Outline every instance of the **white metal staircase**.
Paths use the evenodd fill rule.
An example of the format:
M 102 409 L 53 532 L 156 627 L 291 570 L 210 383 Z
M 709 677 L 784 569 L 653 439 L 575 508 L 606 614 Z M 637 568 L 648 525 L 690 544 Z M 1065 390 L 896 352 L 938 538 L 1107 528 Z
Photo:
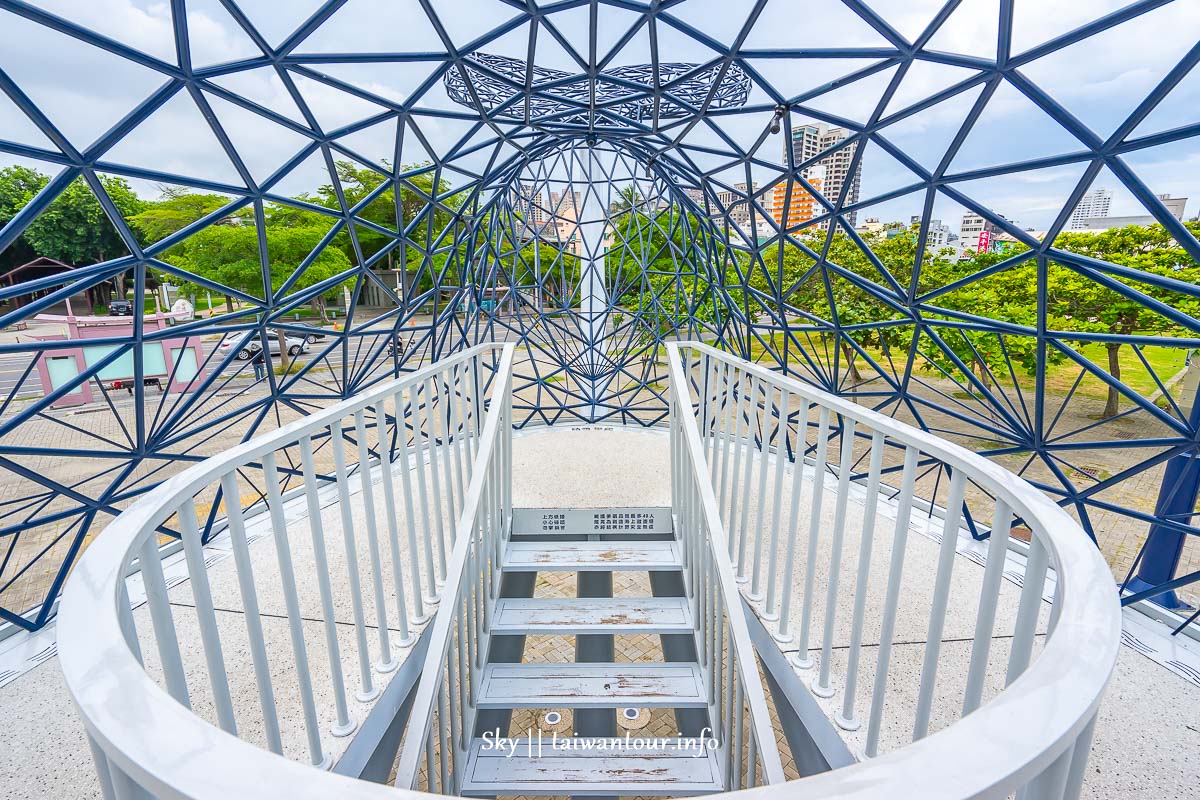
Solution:
M 718 754 L 696 738 L 546 736 L 513 738 L 507 750 L 477 736 L 470 744 L 459 793 L 465 795 L 508 795 L 561 794 L 568 787 L 573 796 L 628 794 L 677 796 L 720 791 L 723 787 Z M 478 709 L 600 709 L 639 708 L 708 709 L 709 699 L 704 669 L 698 662 L 506 663 L 485 665 L 475 703 Z M 490 625 L 491 635 L 549 635 L 694 634 L 694 617 L 687 597 L 557 597 L 501 598 L 496 601 Z M 684 566 L 678 541 L 646 541 L 641 533 L 608 535 L 601 541 L 569 541 L 585 532 L 595 538 L 595 525 L 585 529 L 570 526 L 530 542 L 509 542 L 500 575 L 531 571 L 655 571 L 682 574 Z M 593 518 L 612 513 L 624 519 L 651 516 L 651 510 L 631 509 L 592 513 Z M 549 511 L 551 517 L 575 516 L 584 510 Z
M 671 509 L 504 509 L 503 501 L 485 512 L 508 522 L 477 538 L 463 537 L 454 562 L 476 567 L 460 573 L 460 585 L 444 588 L 439 613 L 451 640 L 441 649 L 435 631 L 397 768 L 396 784 L 468 796 L 538 795 L 607 796 L 697 795 L 782 780 L 782 771 L 740 605 L 730 615 L 709 589 L 720 561 L 732 587 L 732 570 L 724 549 L 705 539 L 694 519 L 692 536 L 669 525 Z M 633 633 L 686 636 L 696 657 L 687 661 L 490 663 L 491 637 L 541 634 L 602 637 Z M 534 573 L 663 573 L 674 577 L 681 596 L 599 597 L 502 597 L 498 590 L 510 575 Z M 480 729 L 479 713 L 525 709 L 608 710 L 606 735 Z M 616 736 L 615 712 L 626 707 L 701 711 L 706 723 L 670 737 Z M 499 568 L 490 574 L 486 553 L 494 557 Z M 467 664 L 465 681 L 451 678 Z M 470 619 L 474 608 L 484 622 L 478 626 Z
M 125 512 L 86 551 L 66 588 L 59 623 L 61 669 L 86 726 L 105 800 L 226 800 L 231 797 L 395 799 L 394 785 L 444 795 L 680 796 L 763 786 L 761 794 L 799 800 L 903 797 L 917 786 L 928 797 L 1078 798 L 1100 697 L 1119 646 L 1118 612 L 1107 567 L 1072 519 L 1035 489 L 991 462 L 900 422 L 694 342 L 671 345 L 670 508 L 596 509 L 512 508 L 512 345 L 477 346 L 216 455 L 168 480 Z M 774 787 L 785 779 L 746 616 L 746 602 L 763 603 L 753 641 L 779 664 L 778 642 L 789 647 L 814 696 L 838 707 L 824 714 L 843 732 L 865 731 L 865 760 Z M 961 697 L 938 684 L 939 658 L 952 590 L 959 519 L 968 487 L 992 504 L 988 559 L 968 608 L 975 632 Z M 949 476 L 937 553 L 926 592 L 901 593 L 909 518 L 926 475 Z M 525 663 L 514 642 L 532 635 L 569 635 L 592 644 L 626 633 L 662 636 L 663 661 L 624 663 L 596 648 L 565 663 Z M 265 498 L 226 506 L 229 554 L 238 580 L 211 581 L 197 513 L 248 492 L 245 475 L 261 475 Z M 502 750 L 486 737 L 492 724 L 510 734 L 513 710 L 574 709 L 572 745 L 554 748 L 552 736 L 518 737 Z M 1011 527 L 1019 521 L 1030 534 L 1005 660 L 992 653 Z M 673 709 L 681 736 L 655 742 L 602 729 L 620 707 Z M 918 678 L 888 667 L 891 644 L 922 617 L 928 626 Z M 170 528 L 182 538 L 188 581 L 164 579 L 158 534 Z M 911 741 L 880 748 L 882 723 L 903 708 L 906 694 L 915 696 Z M 531 573 L 576 573 L 577 597 L 535 596 Z M 596 589 L 616 572 L 647 573 L 651 592 L 613 598 Z M 340 772 L 364 739 L 385 751 L 383 772 Z M 896 476 L 894 525 L 876 525 L 876 501 Z M 253 560 L 251 527 L 270 542 L 271 564 Z M 878 629 L 869 628 L 868 595 L 882 611 Z M 851 501 L 871 512 L 848 524 Z M 817 577 L 830 576 L 820 613 Z M 824 493 L 835 522 L 829 527 L 821 513 Z

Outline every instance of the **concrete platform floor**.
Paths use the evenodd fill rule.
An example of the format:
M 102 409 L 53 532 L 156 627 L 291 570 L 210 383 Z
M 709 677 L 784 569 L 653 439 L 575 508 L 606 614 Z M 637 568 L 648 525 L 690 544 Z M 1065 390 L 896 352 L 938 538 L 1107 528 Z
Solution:
M 1167 629 L 1134 612 L 1126 611 L 1126 639 L 1101 714 L 1083 796 L 1103 799 L 1146 795 L 1162 798 L 1192 798 L 1200 781 L 1200 675 L 1192 682 L 1185 677 L 1200 661 L 1200 646 L 1163 635 Z M 83 732 L 66 693 L 54 654 L 52 629 L 33 636 L 19 636 L 0 643 L 0 718 L 8 745 L 0 750 L 0 798 L 85 798 L 100 797 Z M 667 437 L 665 431 L 600 427 L 521 430 L 516 435 L 513 463 L 515 505 L 539 507 L 646 506 L 669 505 Z M 903 745 L 924 641 L 923 599 L 932 581 L 928 567 L 937 545 L 919 520 L 909 540 L 905 587 L 913 613 L 900 613 L 891 682 L 897 691 L 889 699 L 884 730 L 884 750 Z M 982 569 L 970 558 L 958 558 L 951 607 L 965 610 L 950 617 L 944 635 L 934 725 L 945 724 L 961 697 L 973 615 L 971 593 Z M 243 608 L 237 604 L 232 559 L 216 562 L 209 571 L 230 658 L 245 658 Z M 337 596 L 334 606 L 343 666 L 351 694 L 358 688 L 351 609 L 346 595 Z M 286 635 L 281 596 L 268 590 L 259 597 L 269 648 L 283 648 Z M 264 586 L 276 586 L 273 536 L 263 535 L 251 547 L 256 575 Z M 859 685 L 869 691 L 881 608 L 869 604 L 863 658 L 866 669 Z M 311 562 L 304 511 L 289 509 L 289 533 L 299 565 Z M 321 642 L 322 614 L 313 588 L 300 590 L 309 642 Z M 194 626 L 189 585 L 183 581 L 172 589 L 172 602 L 182 632 Z M 1015 585 L 1005 586 L 993 660 L 1002 664 L 1007 645 L 1004 632 L 1015 597 Z M 287 755 L 303 759 L 303 740 L 295 716 L 283 716 Z M 835 674 L 846 657 L 848 607 L 835 625 L 833 663 Z M 316 687 L 328 686 L 328 662 L 322 644 L 309 653 Z M 189 674 L 200 688 L 198 642 L 184 633 L 184 651 Z M 339 510 L 333 502 L 322 509 L 328 541 L 339 541 Z M 377 620 L 369 598 L 365 610 L 371 660 L 378 660 Z M 403 659 L 407 651 L 399 646 L 393 595 L 386 600 L 394 655 Z M 877 536 L 884 558 L 891 533 L 883 505 Z M 281 696 L 295 690 L 284 661 L 277 674 Z M 818 571 L 816 619 L 821 620 L 825 576 Z M 255 742 L 263 735 L 252 719 L 243 726 L 247 738 Z M 235 697 L 254 692 L 250 681 L 236 682 Z M 323 745 L 336 753 L 344 741 L 323 735 Z M 197 710 L 211 719 L 211 706 L 203 692 Z M 318 690 L 318 707 L 330 710 L 328 690 Z M 368 708 L 351 700 L 351 714 L 360 719 Z M 861 502 L 849 512 L 850 529 L 862 511 Z M 856 555 L 858 543 L 849 536 L 844 552 Z M 811 670 L 797 672 L 807 685 L 815 673 Z M 373 679 L 382 684 L 391 675 L 374 672 Z M 364 560 L 359 569 L 365 577 L 370 565 Z M 147 665 L 153 675 L 157 670 L 151 656 Z M 999 690 L 994 675 L 990 691 Z M 748 530 L 760 527 L 753 518 Z

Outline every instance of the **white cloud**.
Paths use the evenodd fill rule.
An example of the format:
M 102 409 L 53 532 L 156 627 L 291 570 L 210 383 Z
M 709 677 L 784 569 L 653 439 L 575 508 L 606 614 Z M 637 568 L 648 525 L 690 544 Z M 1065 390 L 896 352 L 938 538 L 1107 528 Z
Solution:
M 0 64 L 80 148 L 88 145 L 166 80 L 166 76 L 0 11 Z M 1079 46 L 1023 67 L 1022 71 L 1096 129 L 1115 126 L 1193 42 L 1200 25 L 1200 3 L 1179 0 Z M 350 0 L 330 21 L 298 48 L 297 52 L 429 51 L 441 48 L 416 1 Z M 746 47 L 856 46 L 881 44 L 882 38 L 838 0 L 813 0 L 801 9 L 791 0 L 770 0 Z M 40 0 L 40 6 L 167 62 L 175 59 L 170 5 L 162 0 Z M 197 130 L 195 117 L 165 109 L 155 119 L 151 134 L 138 142 L 138 162 L 198 175 L 211 174 L 205 130 Z M 1124 5 L 1125 0 L 1017 2 L 1013 48 L 1018 52 Z M 212 64 L 254 57 L 255 47 L 216 0 L 190 0 L 187 13 L 192 52 L 199 63 Z M 976 91 L 917 114 L 885 134 L 931 168 L 959 126 Z M 996 180 L 1010 191 L 996 192 L 989 203 L 1003 213 L 1040 228 L 1057 210 L 1048 198 L 1065 196 L 1072 178 L 1065 174 L 1029 173 Z M 965 0 L 930 43 L 933 49 L 984 56 L 995 51 L 997 0 Z M 251 116 L 225 108 L 219 115 L 259 176 L 295 152 L 297 142 Z M 315 67 L 395 102 L 405 102 L 434 65 L 363 64 Z M 1200 186 L 1200 150 L 1193 141 L 1166 152 L 1147 152 L 1129 160 L 1154 190 L 1187 193 L 1187 186 Z M 998 163 L 1019 158 L 1023 143 L 1016 141 L 1028 106 L 1001 92 L 993 100 L 988 123 L 972 134 L 983 153 L 994 151 Z M 764 60 L 757 64 L 790 95 L 870 63 L 830 59 L 789 62 Z M 221 76 L 219 84 L 300 123 L 303 119 L 272 67 Z M 512 7 L 497 0 L 473 0 L 438 6 L 453 39 L 460 45 L 513 15 Z M 689 0 L 669 12 L 722 40 L 729 41 L 751 6 L 746 0 Z M 319 83 L 300 79 L 301 91 L 326 130 L 369 116 L 378 108 Z M 971 74 L 965 69 L 918 63 L 910 69 L 887 113 L 910 105 Z M 242 6 L 271 42 L 280 41 L 320 2 L 282 4 L 268 0 L 245 0 Z M 906 37 L 917 37 L 942 6 L 944 0 L 871 0 L 870 5 Z M 811 105 L 861 119 L 876 107 L 885 77 L 843 88 Z M 698 61 L 715 54 L 669 25 L 660 26 L 661 60 Z M 461 124 L 422 115 L 417 124 L 441 153 L 464 132 Z M 586 8 L 552 14 L 550 18 L 586 54 Z M 1192 86 L 1167 99 L 1163 119 L 1194 119 L 1200 86 Z M 390 126 L 380 126 L 357 137 L 356 146 L 371 160 L 389 152 Z M 736 141 L 749 143 L 764 123 L 760 114 L 720 122 Z M 904 182 L 894 165 L 881 163 L 864 177 L 864 193 Z M 605 6 L 603 39 L 616 40 L 637 15 Z M 901 219 L 920 211 L 919 198 L 906 198 L 881 206 Z M 461 111 L 437 84 L 425 98 L 425 107 Z M 517 56 L 528 26 L 520 26 L 495 47 Z M 11 119 L 0 125 L 0 136 L 37 138 Z M 637 61 L 647 46 L 641 36 L 619 61 Z M 768 139 L 758 157 L 777 160 L 778 140 Z M 688 141 L 721 146 L 698 128 Z M 711 167 L 728 162 L 718 156 L 696 156 Z M 751 102 L 766 102 L 766 93 L 755 87 Z M 557 48 L 543 30 L 538 45 Z M 567 65 L 560 51 L 553 66 Z

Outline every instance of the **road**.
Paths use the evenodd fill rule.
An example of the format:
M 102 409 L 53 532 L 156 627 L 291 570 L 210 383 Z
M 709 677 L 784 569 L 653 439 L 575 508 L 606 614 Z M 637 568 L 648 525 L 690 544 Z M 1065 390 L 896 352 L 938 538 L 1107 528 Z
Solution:
M 11 399 L 15 389 L 15 398 L 21 400 L 35 399 L 44 395 L 36 367 L 31 368 L 37 354 L 30 352 L 0 354 L 0 406 Z M 571 335 L 570 330 L 561 330 L 556 324 L 540 330 L 530 338 L 544 346 L 558 347 L 569 356 L 577 353 L 582 344 L 578 337 Z M 361 347 L 352 339 L 349 348 L 334 347 L 325 358 L 323 366 L 337 370 L 345 361 L 344 353 L 349 352 L 351 362 L 355 362 L 373 348 L 379 346 L 380 339 L 375 336 L 363 336 Z M 212 354 L 224 337 L 210 335 L 201 337 L 203 355 L 202 366 L 210 370 L 219 363 L 221 356 Z M 437 333 L 439 348 L 443 354 L 458 345 L 463 338 L 452 325 L 447 333 L 446 327 L 440 327 Z M 507 329 L 503 323 L 516 325 L 515 320 L 501 319 L 491 330 L 496 341 L 519 341 L 521 333 Z M 417 338 L 418 345 L 428 341 L 428 319 L 418 320 L 415 328 L 406 328 L 402 335 L 406 338 Z M 299 357 L 303 363 L 317 358 L 330 341 L 326 339 L 313 343 L 307 352 Z M 237 366 L 244 366 L 248 375 L 253 374 L 248 365 L 237 361 Z

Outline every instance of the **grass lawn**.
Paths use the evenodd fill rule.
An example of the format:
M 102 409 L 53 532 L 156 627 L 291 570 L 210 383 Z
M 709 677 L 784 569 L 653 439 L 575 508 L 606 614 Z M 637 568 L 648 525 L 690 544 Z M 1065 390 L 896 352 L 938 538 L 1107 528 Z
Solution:
M 1159 389 L 1154 377 L 1165 384 L 1184 367 L 1188 347 L 1145 346 L 1141 348 L 1141 357 L 1132 345 L 1123 345 L 1119 352 L 1120 380 L 1143 396 L 1149 396 Z M 1047 366 L 1046 389 L 1050 394 L 1067 395 L 1079 377 L 1082 368 L 1069 359 Z M 1107 394 L 1107 384 L 1088 372 L 1079 382 L 1074 394 L 1103 401 Z M 1098 342 L 1076 346 L 1076 351 L 1103 370 L 1107 370 L 1108 360 L 1106 347 Z M 835 355 L 832 342 L 824 347 L 814 335 L 810 355 L 815 360 L 826 365 Z M 1013 367 L 1021 391 L 1033 391 L 1034 377 L 1024 372 L 1017 364 Z M 774 360 L 763 343 L 754 339 L 751 348 L 752 360 Z M 889 363 L 880 349 L 868 347 L 867 351 L 876 362 L 885 365 Z M 771 339 L 777 352 L 789 342 L 783 333 L 775 333 Z M 1010 385 L 1012 377 L 994 367 L 993 372 L 1001 385 Z M 901 367 L 907 351 L 893 349 L 892 361 Z M 859 370 L 867 377 L 872 370 L 861 356 L 858 361 Z M 940 376 L 940 372 L 929 365 L 919 369 L 925 375 Z M 798 360 L 793 343 L 789 363 Z M 1148 363 L 1150 371 L 1142 361 L 1142 357 Z

